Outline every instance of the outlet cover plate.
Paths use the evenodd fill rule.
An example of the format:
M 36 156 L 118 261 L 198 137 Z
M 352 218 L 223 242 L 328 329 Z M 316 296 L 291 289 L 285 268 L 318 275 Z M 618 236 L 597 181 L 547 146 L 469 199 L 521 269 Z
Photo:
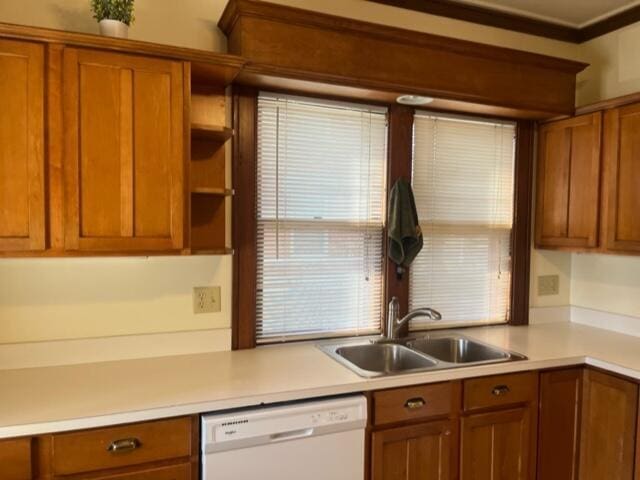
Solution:
M 559 275 L 544 275 L 538 277 L 538 296 L 559 295 Z
M 215 286 L 213 287 L 194 287 L 193 292 L 193 314 L 221 312 L 221 290 L 219 286 Z

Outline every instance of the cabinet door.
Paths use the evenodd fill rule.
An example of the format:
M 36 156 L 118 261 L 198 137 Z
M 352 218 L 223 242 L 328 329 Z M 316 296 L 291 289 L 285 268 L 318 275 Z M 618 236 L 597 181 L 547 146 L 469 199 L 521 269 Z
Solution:
M 636 421 L 638 401 L 638 386 L 634 383 L 588 369 L 585 373 L 583 392 L 583 409 L 581 430 L 580 463 L 580 480 L 633 480 Z
M 183 464 L 181 465 L 145 469 L 128 473 L 123 473 L 108 475 L 106 476 L 94 477 L 94 480 L 191 480 L 195 477 L 192 473 L 192 468 L 190 464 Z
M 535 239 L 537 247 L 576 248 L 592 248 L 598 246 L 600 175 L 601 171 L 601 112 L 549 123 L 541 126 L 539 132 Z
M 453 427 L 451 421 L 439 421 L 377 431 L 372 434 L 372 480 L 446 480 L 456 478 L 452 466 L 453 459 L 452 444 Z
M 65 141 L 64 175 L 65 179 L 65 247 L 69 250 L 104 251 L 141 251 L 174 250 L 183 248 L 184 192 L 183 69 L 179 62 L 87 50 L 64 49 L 63 90 Z
M 537 479 L 542 480 L 577 480 L 581 402 L 583 368 L 578 368 L 546 372 L 540 374 L 540 405 Z
M 22 439 L 0 440 L 0 480 L 30 480 L 32 477 L 31 438 L 20 438 Z
M 640 187 L 640 103 L 626 107 L 609 111 L 605 115 L 604 151 L 605 161 L 605 192 L 604 207 L 606 232 L 605 237 L 605 248 L 611 251 L 635 253 L 640 252 Z
M 523 480 L 532 478 L 532 463 L 535 456 L 533 451 L 535 447 L 532 437 L 532 419 L 531 411 L 527 406 L 515 409 L 472 415 L 462 419 L 461 480 Z
M 44 150 L 44 47 L 36 43 L 0 40 L 0 251 L 18 251 L 41 250 L 45 249 Z

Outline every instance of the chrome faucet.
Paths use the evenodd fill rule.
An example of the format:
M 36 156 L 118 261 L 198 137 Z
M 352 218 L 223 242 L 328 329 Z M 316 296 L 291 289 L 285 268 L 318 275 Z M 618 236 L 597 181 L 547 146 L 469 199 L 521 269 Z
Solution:
M 394 296 L 391 300 L 389 304 L 385 337 L 385 340 L 396 340 L 398 337 L 398 330 L 407 322 L 414 318 L 423 316 L 435 321 L 441 320 L 442 316 L 439 312 L 431 308 L 426 307 L 413 310 L 399 320 L 399 303 L 398 298 Z

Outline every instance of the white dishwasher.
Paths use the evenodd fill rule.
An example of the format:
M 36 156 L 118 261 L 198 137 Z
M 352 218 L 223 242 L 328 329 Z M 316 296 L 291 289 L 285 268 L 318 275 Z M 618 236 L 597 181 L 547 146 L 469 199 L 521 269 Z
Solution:
M 202 418 L 202 480 L 252 480 L 258 478 L 262 480 L 360 480 L 364 479 L 365 430 L 367 415 L 366 399 L 360 395 L 341 398 L 306 402 L 205 415 Z

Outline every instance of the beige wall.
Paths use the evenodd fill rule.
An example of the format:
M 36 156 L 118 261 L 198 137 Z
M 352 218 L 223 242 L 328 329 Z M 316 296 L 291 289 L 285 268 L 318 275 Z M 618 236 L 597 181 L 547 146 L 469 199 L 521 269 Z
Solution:
M 594 39 L 582 45 L 582 52 L 583 58 L 593 66 L 580 78 L 577 99 L 578 106 L 640 91 L 640 23 L 636 23 L 622 29 Z
M 626 315 L 640 317 L 640 257 L 586 254 L 573 254 L 571 262 L 571 304 L 577 306 Z M 577 100 L 578 106 L 596 101 L 607 99 L 640 91 L 640 22 L 592 40 L 583 45 L 585 58 L 593 65 L 589 80 L 581 85 Z
M 93 337 L 206 329 L 218 329 L 226 340 L 230 323 L 231 275 L 231 258 L 207 257 L 168 257 L 164 258 L 0 260 L 0 343 L 8 343 L 70 338 Z M 362 0 L 274 0 L 275 2 L 394 26 L 579 60 L 587 58 L 596 60 L 597 67 L 580 76 L 580 100 L 615 91 L 615 86 L 630 75 L 628 65 L 612 64 L 605 59 L 615 44 L 626 57 L 629 50 L 628 37 L 580 46 L 424 14 L 420 14 Z M 137 22 L 131 27 L 130 38 L 224 52 L 225 38 L 215 27 L 226 0 L 136 0 Z M 87 0 L 0 0 L 0 21 L 93 33 L 97 33 L 97 26 L 90 13 Z M 533 252 L 532 275 L 554 273 L 561 274 L 561 294 L 553 297 L 538 297 L 533 284 L 532 305 L 563 305 L 569 302 L 569 273 L 576 259 L 566 255 L 544 252 Z M 191 288 L 199 285 L 222 285 L 223 310 L 220 314 L 192 315 Z M 634 88 L 632 82 L 624 81 L 624 89 Z
M 152 333 L 159 332 L 230 328 L 231 290 L 231 257 L 205 257 L 95 258 L 63 259 L 13 259 L 0 261 L 0 344 L 5 343 Z M 219 285 L 223 286 L 220 313 L 193 314 L 191 290 L 193 286 Z
M 225 3 L 220 0 L 135 0 L 136 20 L 130 31 L 130 38 L 134 39 L 201 49 L 221 51 L 226 49 L 226 38 L 217 28 L 217 22 Z M 88 33 L 98 33 L 98 24 L 92 17 L 89 0 L 0 0 L 0 22 L 21 24 Z

